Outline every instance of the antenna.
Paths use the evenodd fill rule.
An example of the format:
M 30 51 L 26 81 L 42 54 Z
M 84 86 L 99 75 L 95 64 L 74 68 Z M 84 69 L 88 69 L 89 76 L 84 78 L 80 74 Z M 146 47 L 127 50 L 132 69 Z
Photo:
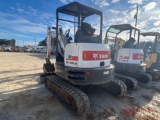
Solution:
M 134 15 L 134 19 L 136 19 L 135 24 L 135 28 L 137 25 L 138 13 L 138 6 L 137 4 L 136 10 L 136 14 Z
M 135 26 L 136 28 L 137 24 L 138 19 L 137 21 L 138 17 L 138 6 L 137 4 L 136 11 L 136 12 L 134 16 L 135 22 Z M 134 33 L 134 39 L 136 34 L 136 29 Z

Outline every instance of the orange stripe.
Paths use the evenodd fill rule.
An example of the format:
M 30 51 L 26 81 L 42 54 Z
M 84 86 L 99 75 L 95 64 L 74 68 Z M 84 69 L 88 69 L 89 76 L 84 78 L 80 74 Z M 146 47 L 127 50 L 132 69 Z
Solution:
M 78 56 L 73 56 L 70 58 L 66 58 L 66 60 L 78 61 Z

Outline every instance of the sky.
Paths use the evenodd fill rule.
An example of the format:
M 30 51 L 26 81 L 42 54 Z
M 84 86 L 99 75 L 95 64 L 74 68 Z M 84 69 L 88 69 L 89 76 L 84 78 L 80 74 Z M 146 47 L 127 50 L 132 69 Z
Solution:
M 142 31 L 156 31 L 160 32 L 160 0 L 0 0 L 0 40 L 1 38 L 8 39 L 16 39 L 16 45 L 29 45 L 35 45 L 35 38 L 36 40 L 36 45 L 37 43 L 45 38 L 47 34 L 47 26 L 55 26 L 56 12 L 55 13 L 56 9 L 57 8 L 66 4 L 76 1 L 94 8 L 101 10 L 103 13 L 103 38 L 105 37 L 104 35 L 110 25 L 119 24 L 130 24 L 134 26 L 135 22 L 134 16 L 136 12 L 136 7 L 138 4 L 139 8 L 138 21 L 137 28 L 138 28 Z M 65 28 L 69 27 L 69 24 L 64 24 L 63 27 Z

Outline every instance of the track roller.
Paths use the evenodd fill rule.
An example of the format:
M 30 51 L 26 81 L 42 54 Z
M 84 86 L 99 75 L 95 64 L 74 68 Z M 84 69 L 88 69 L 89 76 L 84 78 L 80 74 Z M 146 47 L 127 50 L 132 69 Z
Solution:
M 137 77 L 136 78 L 139 82 L 144 83 L 149 83 L 147 82 L 152 81 L 152 76 L 146 73 L 137 73 Z
M 120 80 L 124 82 L 126 85 L 128 90 L 129 89 L 134 89 L 138 86 L 138 82 L 135 78 L 126 76 L 127 75 L 123 75 L 116 73 L 115 76 L 115 78 Z
M 114 95 L 119 96 L 123 95 L 127 93 L 127 87 L 124 82 L 120 81 L 122 80 L 115 79 L 115 80 L 108 82 L 105 87 L 107 88 L 108 92 Z
M 84 92 L 68 83 L 61 78 L 53 75 L 51 76 L 49 76 L 45 77 L 45 84 L 46 88 L 50 89 L 51 90 L 54 92 L 69 105 L 71 106 L 73 110 L 74 110 L 80 115 L 88 111 L 90 106 L 90 103 L 88 97 Z

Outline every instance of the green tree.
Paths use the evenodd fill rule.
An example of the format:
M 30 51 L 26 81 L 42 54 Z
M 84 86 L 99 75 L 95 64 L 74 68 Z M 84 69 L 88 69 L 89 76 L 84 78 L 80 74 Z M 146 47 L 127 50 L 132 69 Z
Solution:
M 38 45 L 39 46 L 46 46 L 47 44 L 46 43 L 46 39 L 48 38 L 45 38 L 45 39 L 39 42 Z
M 14 39 L 8 40 L 10 39 L 0 39 L 0 45 L 6 45 L 10 46 L 15 47 L 16 40 Z
M 38 46 L 47 46 L 46 42 L 47 38 L 46 36 L 46 38 L 38 43 Z M 51 44 L 53 47 L 56 43 L 56 38 L 51 37 Z

